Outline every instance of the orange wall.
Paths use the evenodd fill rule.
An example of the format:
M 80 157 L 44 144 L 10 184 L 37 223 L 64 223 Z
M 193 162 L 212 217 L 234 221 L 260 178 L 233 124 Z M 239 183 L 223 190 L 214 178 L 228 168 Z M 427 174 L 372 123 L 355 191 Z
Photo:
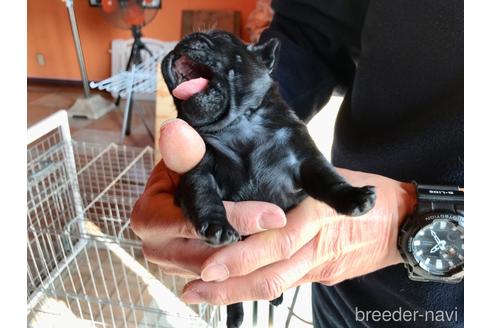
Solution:
M 80 74 L 67 11 L 65 3 L 60 0 L 27 0 L 27 44 L 28 58 L 27 67 L 28 77 L 56 79 L 81 80 Z M 115 29 L 103 18 L 98 9 L 89 7 L 89 0 L 74 0 L 74 7 L 89 80 L 102 80 L 110 75 L 110 52 L 111 40 L 119 38 L 126 39 L 131 38 L 131 31 Z M 255 7 L 256 0 L 163 0 L 161 9 L 153 21 L 143 29 L 143 36 L 167 41 L 180 39 L 181 30 L 181 11 L 187 9 L 208 9 L 237 10 L 241 12 L 242 37 L 247 38 L 244 32 L 244 25 L 249 14 Z M 36 58 L 37 52 L 45 57 L 45 65 L 38 65 Z

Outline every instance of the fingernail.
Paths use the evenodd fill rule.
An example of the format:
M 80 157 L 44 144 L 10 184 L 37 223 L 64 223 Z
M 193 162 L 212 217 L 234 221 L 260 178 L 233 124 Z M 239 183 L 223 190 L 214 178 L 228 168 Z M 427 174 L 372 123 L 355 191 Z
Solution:
M 186 303 L 189 304 L 194 304 L 203 303 L 204 301 L 202 297 L 199 294 L 192 290 L 191 290 L 184 292 L 181 296 L 181 300 Z
M 269 229 L 280 228 L 286 225 L 286 220 L 285 216 L 280 215 L 277 213 L 270 212 L 266 211 L 268 212 L 263 213 L 260 219 L 259 220 L 259 224 L 260 228 L 265 229 Z
M 172 122 L 177 120 L 177 118 L 173 118 L 169 119 L 161 123 L 160 127 L 160 131 L 161 130 L 168 124 Z
M 229 274 L 229 272 L 227 268 L 224 264 L 211 264 L 213 265 L 209 265 L 202 271 L 201 276 L 202 280 L 207 282 L 212 281 L 222 281 L 228 278 Z

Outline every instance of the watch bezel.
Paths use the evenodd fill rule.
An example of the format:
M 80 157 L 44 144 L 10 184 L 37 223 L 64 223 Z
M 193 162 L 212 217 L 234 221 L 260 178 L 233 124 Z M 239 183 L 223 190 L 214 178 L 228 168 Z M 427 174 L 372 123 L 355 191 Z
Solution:
M 400 231 L 398 239 L 398 248 L 408 270 L 410 279 L 418 281 L 430 281 L 452 283 L 458 283 L 464 278 L 464 263 L 441 275 L 432 273 L 422 268 L 414 257 L 411 245 L 413 239 L 418 232 L 425 227 L 430 224 L 435 220 L 442 219 L 453 221 L 457 224 L 464 227 L 464 216 L 460 214 L 443 211 L 432 211 L 434 212 L 418 213 L 414 213 L 411 217 L 406 219 Z

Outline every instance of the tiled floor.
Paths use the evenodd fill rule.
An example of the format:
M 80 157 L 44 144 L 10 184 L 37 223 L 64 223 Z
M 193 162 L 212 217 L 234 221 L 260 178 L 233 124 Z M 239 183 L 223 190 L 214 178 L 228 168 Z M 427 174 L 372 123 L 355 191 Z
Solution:
M 27 87 L 27 125 L 28 127 L 42 119 L 62 109 L 68 110 L 74 103 L 76 99 L 83 96 L 83 91 L 82 87 L 55 85 L 37 84 L 29 83 Z M 118 108 L 108 113 L 97 120 L 93 120 L 78 118 L 70 118 L 69 123 L 73 140 L 103 143 L 120 142 L 121 127 L 123 120 L 123 109 L 126 101 L 122 100 Z M 131 134 L 124 139 L 124 144 L 137 147 L 153 146 L 153 141 L 142 122 L 142 116 L 148 126 L 153 132 L 154 122 L 154 110 L 155 102 L 151 101 L 134 101 L 132 120 Z M 106 99 L 113 100 L 110 94 L 103 92 L 99 92 Z

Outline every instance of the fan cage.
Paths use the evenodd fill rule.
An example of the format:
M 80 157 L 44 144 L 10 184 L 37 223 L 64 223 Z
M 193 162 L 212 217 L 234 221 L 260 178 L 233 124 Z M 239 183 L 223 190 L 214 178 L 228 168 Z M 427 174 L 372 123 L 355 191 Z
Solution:
M 141 242 L 130 228 L 130 214 L 133 205 L 143 191 L 154 162 L 153 150 L 149 147 L 142 149 L 111 144 L 105 145 L 71 141 L 60 126 L 41 136 L 27 146 L 27 251 L 28 327 L 161 327 L 218 327 L 220 320 L 219 307 L 210 305 L 188 306 L 179 300 L 179 294 L 187 280 L 163 273 L 158 266 L 143 258 Z
M 132 26 L 137 26 L 142 27 L 147 25 L 154 20 L 158 12 L 161 8 L 161 0 L 115 0 L 109 1 L 93 0 L 89 0 L 90 7 L 94 7 L 99 9 L 99 14 L 107 20 L 113 27 L 126 30 L 132 28 Z

